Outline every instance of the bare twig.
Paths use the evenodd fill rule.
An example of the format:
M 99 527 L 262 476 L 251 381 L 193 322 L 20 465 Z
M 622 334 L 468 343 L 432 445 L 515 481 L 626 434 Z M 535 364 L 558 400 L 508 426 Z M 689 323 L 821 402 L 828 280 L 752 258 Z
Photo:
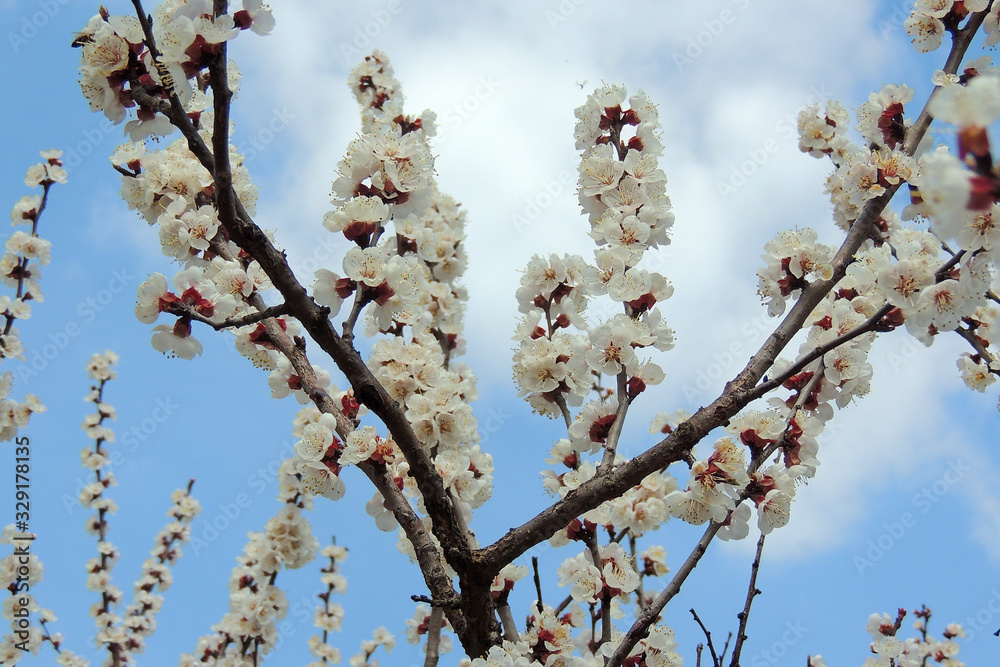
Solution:
M 635 537 L 630 534 L 629 537 L 630 553 L 632 557 L 633 566 L 639 575 L 639 581 L 635 591 L 637 607 L 640 611 L 645 605 L 645 596 L 643 583 L 644 579 L 644 575 L 638 563 L 637 554 L 637 545 Z
M 289 314 L 289 310 L 285 304 L 268 307 L 263 310 L 238 317 L 229 318 L 220 322 L 214 321 L 200 314 L 191 306 L 182 302 L 174 302 L 163 307 L 163 312 L 183 317 L 206 324 L 217 331 L 245 326 L 258 323 L 266 319 L 278 317 Z
M 706 627 L 693 608 L 689 610 L 694 619 L 700 627 L 706 637 L 708 647 L 710 651 L 712 658 L 713 667 L 721 667 L 721 660 L 716 652 L 712 641 L 711 634 Z
M 573 419 L 563 396 L 557 393 L 554 397 L 554 401 L 559 408 L 564 420 L 567 429 L 572 425 Z
M 457 607 L 459 603 L 457 599 L 448 599 L 444 600 L 431 598 L 424 595 L 411 595 L 410 597 L 412 601 L 425 603 L 429 605 L 433 608 L 450 609 L 458 608 Z
M 762 549 L 767 535 L 761 534 L 757 544 L 756 552 L 752 565 L 747 594 L 743 610 L 738 614 L 739 624 L 733 651 L 730 667 L 740 667 L 739 661 L 743 645 L 747 638 L 746 631 L 752 601 L 761 591 L 755 587 L 760 564 Z
M 704 554 L 709 544 L 722 527 L 722 523 L 711 523 L 687 558 L 668 585 L 657 596 L 651 604 L 646 606 L 628 632 L 625 637 L 606 662 L 606 666 L 619 667 L 638 641 L 648 633 L 648 628 L 653 624 L 665 605 L 679 592 L 683 583 L 696 566 Z
M 537 595 L 537 601 L 539 609 L 543 608 L 542 590 L 539 572 L 538 558 L 533 556 L 531 559 L 533 570 L 533 577 Z

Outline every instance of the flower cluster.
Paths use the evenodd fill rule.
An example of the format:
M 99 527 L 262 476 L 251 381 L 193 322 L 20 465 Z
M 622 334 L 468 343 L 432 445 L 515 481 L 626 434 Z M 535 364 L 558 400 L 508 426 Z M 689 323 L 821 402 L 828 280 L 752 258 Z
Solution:
M 384 627 L 379 627 L 374 630 L 372 640 L 362 640 L 359 653 L 354 655 L 349 662 L 351 667 L 379 667 L 379 661 L 372 657 L 375 652 L 380 646 L 384 648 L 386 652 L 391 653 L 395 645 L 395 637 Z
M 505 641 L 502 646 L 493 646 L 485 657 L 459 662 L 460 667 L 533 667 L 537 665 L 558 665 L 568 667 L 600 667 L 622 639 L 621 633 L 614 632 L 610 641 L 597 646 L 597 638 L 593 637 L 589 622 L 579 606 L 573 604 L 567 613 L 560 616 L 556 610 L 547 605 L 539 606 L 536 602 L 529 616 L 527 632 L 516 642 Z M 639 641 L 626 659 L 625 665 L 646 665 L 652 667 L 682 667 L 684 663 L 677 651 L 678 645 L 673 631 L 665 625 L 651 626 L 648 636 Z M 573 654 L 578 648 L 580 655 Z
M 311 507 L 310 501 L 291 460 L 286 460 L 279 471 L 279 499 L 284 501 L 278 513 L 267 522 L 263 531 L 248 533 L 249 540 L 231 575 L 229 589 L 229 610 L 217 624 L 212 626 L 213 634 L 200 638 L 195 653 L 182 655 L 180 664 L 189 667 L 196 665 L 231 665 L 254 664 L 274 649 L 280 637 L 277 624 L 287 615 L 288 601 L 284 593 L 274 582 L 281 568 L 293 569 L 300 568 L 315 559 L 320 548 L 302 511 Z
M 87 530 L 98 537 L 98 556 L 87 563 L 87 587 L 101 596 L 93 611 L 97 631 L 96 642 L 107 647 L 110 654 L 126 660 L 132 648 L 142 649 L 141 645 L 131 646 L 122 618 L 115 610 L 122 601 L 123 591 L 112 583 L 111 573 L 120 555 L 116 546 L 107 539 L 107 515 L 115 512 L 117 507 L 113 500 L 104 496 L 104 490 L 117 483 L 112 471 L 104 469 L 111 463 L 103 444 L 114 442 L 114 431 L 103 425 L 106 419 L 117 419 L 114 408 L 103 400 L 105 384 L 118 376 L 112 367 L 117 364 L 118 356 L 109 351 L 104 354 L 95 354 L 87 364 L 88 376 L 95 382 L 85 400 L 95 404 L 97 410 L 85 418 L 82 427 L 87 436 L 95 441 L 93 448 L 87 447 L 81 452 L 81 459 L 84 467 L 94 472 L 96 479 L 81 491 L 79 499 L 84 508 L 96 512 L 87 520 Z
M 155 9 L 149 34 L 145 33 L 143 23 L 136 17 L 111 15 L 103 7 L 76 37 L 72 45 L 82 47 L 79 85 L 93 112 L 102 112 L 113 122 L 120 123 L 127 117 L 127 109 L 136 107 L 136 118 L 126 123 L 126 131 L 135 142 L 151 136 L 165 136 L 172 131 L 171 123 L 161 112 L 161 106 L 176 97 L 188 114 L 196 117 L 210 105 L 199 83 L 206 78 L 200 75 L 222 53 L 224 45 L 246 28 L 263 35 L 269 33 L 274 24 L 269 8 L 259 0 L 244 0 L 243 9 L 216 17 L 211 0 L 196 0 L 188 2 L 166 2 Z M 230 71 L 230 87 L 238 82 L 238 73 Z
M 594 525 L 602 527 L 615 534 L 627 532 L 634 539 L 656 530 L 671 517 L 665 501 L 668 495 L 677 490 L 678 484 L 668 472 L 662 471 L 649 474 L 636 486 L 617 497 L 607 501 L 583 515 L 584 519 Z M 543 484 L 548 492 L 562 497 L 596 475 L 596 468 L 591 462 L 579 459 L 579 454 L 568 439 L 562 439 L 553 446 L 550 457 L 546 461 L 551 464 L 560 464 L 568 469 L 561 473 L 551 470 L 542 470 Z M 551 539 L 554 546 L 565 544 L 571 536 L 563 530 Z
M 405 414 L 421 444 L 432 458 L 445 486 L 467 519 L 471 519 L 471 511 L 481 506 L 492 494 L 493 458 L 474 443 L 478 441 L 477 422 L 469 403 L 478 397 L 474 376 L 466 365 L 458 364 L 446 365 L 446 356 L 438 345 L 425 345 L 418 342 L 406 343 L 397 337 L 377 341 L 373 347 L 368 363 L 373 373 L 395 400 L 405 406 Z M 403 491 L 415 496 L 419 494 L 411 482 Z
M 178 316 L 173 324 L 162 324 L 154 328 L 153 345 L 159 351 L 189 360 L 202 352 L 201 344 L 192 334 L 191 320 L 216 323 L 257 312 L 250 302 L 260 291 L 270 289 L 272 284 L 256 262 L 244 254 L 234 242 L 226 240 L 220 229 L 217 210 L 211 205 L 215 182 L 187 146 L 186 139 L 179 139 L 158 151 L 148 153 L 142 144 L 129 143 L 119 148 L 111 158 L 112 163 L 124 169 L 122 195 L 131 208 L 137 209 L 147 221 L 159 226 L 159 238 L 164 254 L 183 265 L 173 278 L 173 292 L 165 275 L 156 272 L 139 286 L 135 313 L 141 323 L 154 323 L 162 313 Z M 237 349 L 260 367 L 274 369 L 279 356 L 264 334 L 261 325 L 247 325 L 233 329 L 237 336 Z M 257 194 L 239 155 L 234 149 L 231 155 L 234 188 L 246 209 L 252 213 Z M 207 137 L 210 130 L 201 130 Z
M 514 378 L 518 385 L 520 393 L 538 413 L 553 416 L 559 414 L 559 403 L 578 407 L 593 389 L 594 380 L 587 356 L 589 341 L 586 335 L 559 331 L 574 325 L 579 328 L 585 327 L 584 314 L 589 293 L 584 278 L 586 265 L 580 256 L 551 256 L 547 259 L 537 256 L 533 257 L 524 272 L 517 294 L 519 310 L 527 316 L 519 325 L 514 337 L 520 343 L 513 357 Z
M 437 190 L 428 138 L 434 135 L 434 114 L 427 110 L 417 117 L 405 116 L 400 85 L 385 54 L 375 51 L 350 73 L 350 86 L 362 107 L 362 134 L 349 145 L 346 156 L 338 165 L 339 177 L 332 185 L 335 209 L 324 216 L 324 226 L 352 243 L 343 260 L 344 277 L 327 269 L 317 270 L 313 298 L 337 315 L 346 299 L 352 303 L 343 328 L 350 337 L 358 317 L 368 308 L 367 334 L 388 333 L 396 335 L 375 342 L 367 365 L 396 402 L 405 406 L 405 415 L 420 443 L 431 458 L 466 521 L 492 492 L 492 459 L 473 444 L 478 440 L 477 423 L 469 403 L 477 397 L 474 376 L 466 365 L 451 361 L 465 350 L 462 329 L 467 293 L 458 282 L 465 270 L 464 237 L 465 214 L 454 200 Z M 392 438 L 379 437 L 372 426 L 362 426 L 346 436 L 342 445 L 330 428 L 325 458 L 327 466 L 373 462 L 387 467 L 399 486 L 412 498 L 420 495 Z M 367 507 L 380 529 L 391 530 L 398 524 L 377 491 Z
M 911 14 L 904 22 L 905 31 L 911 36 L 914 46 L 918 52 L 924 53 L 935 50 L 940 46 L 945 32 L 955 30 L 970 13 L 984 11 L 989 5 L 988 0 L 916 0 Z M 991 40 L 996 30 L 994 17 L 994 26 L 992 30 L 987 28 L 987 45 L 991 45 Z M 996 13 L 995 7 L 992 13 Z
M 575 601 L 593 604 L 605 597 L 622 596 L 627 599 L 628 595 L 638 587 L 639 576 L 631 560 L 619 544 L 613 542 L 600 549 L 600 562 L 596 561 L 591 550 L 586 550 L 577 556 L 563 561 L 558 571 L 560 586 L 571 586 L 571 596 Z
M 870 615 L 865 630 L 873 637 L 868 649 L 873 654 L 862 663 L 862 667 L 921 667 L 928 664 L 934 664 L 946 667 L 964 667 L 965 663 L 958 658 L 960 647 L 955 640 L 960 637 L 965 637 L 965 630 L 958 624 L 948 624 L 942 633 L 942 640 L 928 634 L 928 625 L 932 611 L 925 606 L 912 612 L 916 618 L 913 625 L 919 636 L 900 639 L 899 635 L 907 610 L 900 608 L 894 617 L 887 613 Z M 819 655 L 809 657 L 809 667 L 826 667 L 826 661 Z
M 835 249 L 829 246 L 817 242 L 817 233 L 808 227 L 801 230 L 779 232 L 776 238 L 765 245 L 766 254 L 762 256 L 767 265 L 758 270 L 758 292 L 772 317 L 780 315 L 784 312 L 788 298 L 795 298 L 812 282 L 819 280 L 828 280 L 833 274 L 831 263 Z
M 154 12 L 148 33 L 137 17 L 111 16 L 104 10 L 93 18 L 75 42 L 82 47 L 80 84 L 94 111 L 100 110 L 117 123 L 125 119 L 127 107 L 138 105 L 135 119 L 125 125 L 132 140 L 119 147 L 111 157 L 112 166 L 122 174 L 122 198 L 150 224 L 156 224 L 163 253 L 184 267 L 174 276 L 172 292 L 164 275 L 156 273 L 140 286 L 135 315 L 145 323 L 154 323 L 161 313 L 176 315 L 175 322 L 154 327 L 153 346 L 162 352 L 189 359 L 201 353 L 201 343 L 192 336 L 192 320 L 216 324 L 233 319 L 232 331 L 237 334 L 237 348 L 257 365 L 273 370 L 278 354 L 258 326 L 238 324 L 239 317 L 257 312 L 262 303 L 258 291 L 270 289 L 270 283 L 260 266 L 227 237 L 220 224 L 214 178 L 194 154 L 187 139 L 179 139 L 155 151 L 144 140 L 169 134 L 178 118 L 164 116 L 172 101 L 181 104 L 191 125 L 204 145 L 211 145 L 214 120 L 211 91 L 204 70 L 217 61 L 224 44 L 245 28 L 266 35 L 274 24 L 268 7 L 257 0 L 245 0 L 242 10 L 215 17 L 211 1 L 161 4 Z M 244 165 L 244 157 L 230 145 L 229 163 L 233 188 L 242 210 L 252 216 L 258 194 Z M 239 77 L 234 65 L 229 65 L 226 95 L 237 90 Z
M 828 182 L 838 224 L 847 230 L 870 197 L 905 182 L 909 185 L 911 203 L 903 212 L 903 219 L 930 220 L 929 230 L 909 228 L 893 212 L 886 210 L 877 221 L 877 233 L 858 250 L 844 277 L 811 316 L 812 328 L 804 354 L 862 326 L 885 331 L 904 324 L 909 332 L 928 346 L 940 332 L 956 331 L 970 342 L 974 350 L 959 357 L 958 368 L 968 387 L 983 392 L 999 371 L 992 323 L 997 313 L 992 300 L 1000 232 L 995 218 L 1000 212 L 996 199 L 997 185 L 987 127 L 1000 117 L 1000 76 L 987 55 L 964 65 L 961 76 L 937 74 L 934 80 L 939 87 L 928 108 L 936 118 L 957 127 L 957 156 L 942 144 L 933 149 L 927 140 L 914 147 L 915 159 L 900 151 L 912 124 L 902 113 L 914 94 L 906 85 L 887 85 L 858 109 L 859 129 L 868 147 L 858 148 L 845 139 L 832 139 L 814 155 L 829 155 L 838 168 Z M 866 355 L 874 334 L 866 333 L 824 355 L 825 378 L 839 406 L 867 393 L 871 372 Z M 770 254 L 768 267 L 761 270 L 761 294 L 769 299 L 772 314 L 781 312 L 788 287 L 804 287 L 808 282 L 795 280 L 796 252 L 809 252 L 809 244 L 800 243 Z M 953 13 L 980 10 L 966 3 L 917 3 L 915 14 L 930 22 L 962 19 Z M 813 110 L 800 117 L 800 135 L 804 151 L 816 132 Z M 831 125 L 841 128 L 847 120 L 844 112 Z M 779 269 L 787 265 L 784 284 Z
M 520 310 L 525 316 L 513 337 L 519 344 L 514 357 L 514 375 L 521 393 L 540 414 L 569 416 L 567 406 L 579 406 L 605 375 L 619 378 L 620 390 L 584 406 L 568 432 L 577 451 L 595 452 L 605 445 L 608 429 L 622 405 L 665 377 L 659 366 L 636 353 L 647 346 L 668 351 L 673 345 L 673 335 L 656 305 L 670 297 L 674 289 L 661 274 L 638 266 L 647 252 L 667 243 L 674 218 L 665 189 L 666 179 L 656 160 L 661 151 L 657 108 L 641 90 L 629 98 L 629 109 L 622 109 L 627 95 L 624 86 L 607 85 L 597 89 L 576 112 L 576 147 L 582 151 L 578 194 L 583 211 L 589 215 L 590 234 L 598 246 L 593 267 L 578 256 L 533 257 L 524 272 L 517 295 Z M 588 325 L 585 315 L 589 299 L 605 296 L 625 311 L 595 325 Z M 561 331 L 572 326 L 587 333 L 579 335 Z
M 453 199 L 437 190 L 433 172 L 433 158 L 428 140 L 435 134 L 433 113 L 426 110 L 417 118 L 404 115 L 401 87 L 385 54 L 375 51 L 351 72 L 350 86 L 362 107 L 362 134 L 351 143 L 338 166 L 339 176 L 332 185 L 335 209 L 324 216 L 324 226 L 353 244 L 343 259 L 344 277 L 326 269 L 317 270 L 313 293 L 318 303 L 329 306 L 335 316 L 343 300 L 353 296 L 352 311 L 345 326 L 350 330 L 362 308 L 374 303 L 366 333 L 385 332 L 400 333 L 407 327 L 413 339 L 440 345 L 446 354 L 459 354 L 465 346 L 460 336 L 467 292 L 457 281 L 465 271 L 464 235 L 465 213 Z M 395 234 L 385 234 L 389 221 Z
M 172 519 L 155 537 L 155 546 L 151 553 L 151 557 L 143 563 L 141 575 L 134 585 L 134 600 L 126 607 L 123 623 L 131 654 L 141 653 L 145 647 L 145 641 L 156 629 L 155 615 L 162 607 L 164 601 L 163 596 L 153 592 L 161 593 L 171 586 L 173 578 L 170 568 L 181 556 L 180 545 L 190 540 L 190 524 L 200 512 L 200 503 L 190 496 L 191 484 L 186 489 L 178 489 L 171 495 L 172 505 L 166 515 Z
M 38 236 L 39 219 L 47 204 L 49 189 L 54 183 L 67 183 L 67 176 L 60 159 L 63 152 L 56 150 L 41 151 L 44 161 L 29 168 L 25 177 L 27 187 L 43 187 L 42 195 L 27 195 L 16 202 L 11 212 L 12 225 L 30 225 L 30 231 L 16 231 L 6 240 L 4 253 L 0 260 L 0 281 L 14 292 L 14 296 L 0 296 L 0 319 L 2 326 L 0 333 L 0 361 L 9 358 L 24 359 L 24 348 L 19 331 L 14 325 L 16 320 L 25 320 L 31 317 L 31 301 L 44 301 L 39 285 L 41 276 L 40 267 L 49 263 L 51 256 L 51 242 Z M 9 398 L 14 383 L 14 373 L 7 371 L 0 375 L 0 441 L 13 440 L 19 429 L 27 425 L 32 413 L 45 411 L 45 407 L 34 394 L 26 394 L 24 402 Z
M 320 549 L 320 556 L 329 559 L 329 565 L 322 569 L 321 583 L 326 584 L 327 590 L 317 595 L 323 603 L 316 607 L 314 614 L 314 625 L 322 631 L 322 636 L 314 635 L 309 640 L 309 647 L 312 654 L 317 659 L 306 667 L 320 667 L 341 661 L 340 651 L 328 643 L 329 633 L 335 631 L 340 632 L 344 611 L 340 604 L 332 602 L 330 598 L 335 593 L 342 594 L 346 593 L 347 583 L 345 577 L 338 572 L 338 563 L 342 563 L 347 558 L 347 549 L 334 544 Z

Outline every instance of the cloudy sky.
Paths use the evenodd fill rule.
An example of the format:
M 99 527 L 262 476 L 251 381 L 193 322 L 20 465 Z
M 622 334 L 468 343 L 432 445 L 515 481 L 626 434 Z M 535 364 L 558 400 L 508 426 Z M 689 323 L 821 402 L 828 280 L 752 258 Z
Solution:
M 826 243 L 840 243 L 822 187 L 829 165 L 799 153 L 793 129 L 799 107 L 832 97 L 853 109 L 885 83 L 908 83 L 921 105 L 945 53 L 917 55 L 902 29 L 907 2 L 772 3 L 729 0 L 696 3 L 574 0 L 500 3 L 409 0 L 339 3 L 300 0 L 273 4 L 277 27 L 270 37 L 242 34 L 232 49 L 245 77 L 234 111 L 234 142 L 244 151 L 261 194 L 257 221 L 275 234 L 302 276 L 322 265 L 338 271 L 343 247 L 321 225 L 337 163 L 359 128 L 358 111 L 345 83 L 350 68 L 374 47 L 387 52 L 403 85 L 407 111 L 435 110 L 441 128 L 433 145 L 439 184 L 468 210 L 468 361 L 480 377 L 479 415 L 485 447 L 496 459 L 495 499 L 477 514 L 474 527 L 485 542 L 529 518 L 547 503 L 537 477 L 559 425 L 531 415 L 512 387 L 510 362 L 519 270 L 534 253 L 593 253 L 575 197 L 574 110 L 601 81 L 644 90 L 659 104 L 665 150 L 661 161 L 676 216 L 672 243 L 656 260 L 676 290 L 662 310 L 677 333 L 677 348 L 657 359 L 668 379 L 634 406 L 621 451 L 632 456 L 655 441 L 645 431 L 657 410 L 694 409 L 711 401 L 774 327 L 755 293 L 761 248 L 779 229 L 812 226 Z M 53 261 L 42 277 L 46 298 L 22 329 L 29 353 L 14 390 L 36 392 L 50 410 L 32 420 L 32 524 L 47 580 L 35 590 L 42 605 L 54 609 L 68 648 L 95 657 L 82 564 L 95 553 L 75 492 L 87 479 L 79 465 L 87 379 L 82 368 L 92 353 L 110 348 L 122 355 L 120 379 L 109 386 L 106 399 L 118 408 L 117 513 L 109 536 L 124 552 L 114 580 L 128 591 L 163 519 L 171 491 L 193 477 L 205 513 L 193 526 L 198 542 L 186 550 L 144 661 L 170 665 L 226 611 L 226 580 L 248 530 L 259 530 L 275 511 L 273 473 L 289 448 L 295 404 L 269 399 L 265 376 L 243 361 L 224 337 L 200 332 L 206 354 L 193 362 L 162 358 L 148 343 L 148 328 L 133 317 L 135 287 L 151 272 L 171 270 L 152 233 L 117 197 L 119 179 L 105 159 L 122 140 L 122 130 L 89 113 L 75 82 L 78 53 L 68 45 L 97 7 L 63 0 L 0 0 L 0 36 L 8 103 L 0 109 L 4 130 L 0 191 L 10 204 L 25 194 L 21 179 L 41 148 L 64 149 L 71 183 L 55 189 L 39 233 L 53 242 Z M 823 653 L 831 666 L 858 664 L 866 657 L 865 621 L 869 613 L 930 605 L 936 623 L 975 621 L 963 655 L 971 665 L 996 654 L 1000 624 L 1000 492 L 996 392 L 981 396 L 963 388 L 954 364 L 963 342 L 944 337 L 927 350 L 901 332 L 875 342 L 873 392 L 838 416 L 823 438 L 819 476 L 798 493 L 791 524 L 767 541 L 746 665 L 802 665 L 807 653 Z M 350 547 L 344 632 L 334 641 L 348 658 L 377 625 L 388 626 L 402 643 L 384 665 L 419 662 L 403 637 L 403 621 L 413 613 L 409 595 L 422 592 L 416 571 L 362 512 L 371 492 L 361 475 L 348 476 L 348 496 L 337 504 L 319 503 L 313 523 L 318 538 Z M 754 544 L 715 545 L 666 614 L 691 665 L 700 636 L 687 610 L 693 606 L 719 637 L 736 628 Z M 274 663 L 305 664 L 319 564 L 280 576 L 292 605 Z M 674 522 L 655 537 L 678 566 L 701 532 Z M 553 570 L 565 556 L 540 549 L 549 597 L 560 597 Z M 112 13 L 128 13 L 131 2 L 107 2 Z M 516 617 L 534 597 L 525 589 Z

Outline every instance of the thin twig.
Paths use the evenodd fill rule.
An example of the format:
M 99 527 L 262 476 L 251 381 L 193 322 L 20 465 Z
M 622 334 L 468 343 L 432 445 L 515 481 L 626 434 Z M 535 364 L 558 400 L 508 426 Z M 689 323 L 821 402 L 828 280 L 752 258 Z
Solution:
M 769 379 L 756 387 L 749 395 L 750 401 L 755 400 L 781 385 L 786 381 L 797 374 L 812 362 L 840 346 L 866 333 L 872 332 L 878 324 L 894 307 L 890 304 L 886 304 L 861 325 L 823 345 L 818 346 L 798 360 L 779 375 Z
M 612 468 L 614 461 L 618 442 L 624 426 L 624 422 L 631 400 L 628 396 L 627 386 L 628 378 L 628 372 L 623 368 L 617 377 L 617 391 L 618 405 L 614 421 L 611 425 L 606 440 L 602 461 L 596 473 L 598 477 L 608 473 Z
M 183 317 L 206 324 L 217 331 L 246 326 L 258 323 L 269 318 L 273 318 L 287 315 L 291 312 L 285 303 L 269 307 L 263 310 L 238 317 L 228 318 L 220 322 L 216 322 L 200 314 L 191 306 L 182 302 L 177 302 L 163 306 L 162 312 Z
M 533 570 L 533 575 L 537 596 L 537 602 L 539 609 L 543 608 L 542 590 L 539 572 L 538 558 L 533 556 L 531 559 Z
M 721 667 L 721 661 L 715 650 L 710 633 L 702 621 L 697 614 L 693 607 L 689 611 L 705 635 L 707 640 L 707 644 L 712 657 L 713 667 Z
M 456 609 L 460 603 L 457 597 L 446 599 L 436 599 L 423 595 L 411 595 L 410 599 L 415 602 L 422 602 L 427 604 L 434 608 L 449 609 Z
M 752 565 L 747 594 L 743 610 L 738 614 L 739 624 L 733 651 L 730 667 L 740 667 L 739 661 L 743 645 L 747 638 L 746 631 L 751 605 L 755 596 L 762 592 L 755 586 L 760 565 L 762 549 L 767 535 L 761 534 L 757 544 L 756 552 Z
M 557 393 L 554 396 L 553 400 L 559 408 L 564 420 L 567 429 L 572 425 L 573 419 L 568 409 L 568 407 L 563 396 Z
M 599 645 L 607 643 L 611 638 L 612 623 L 611 614 L 611 599 L 606 590 L 603 590 L 600 597 L 602 630 Z M 597 537 L 597 530 L 584 532 L 584 541 L 589 550 L 594 567 L 602 572 L 602 563 L 599 543 Z
M 758 385 L 750 395 L 752 401 L 780 385 L 806 367 L 809 363 L 855 338 L 866 333 L 877 331 L 879 323 L 893 308 L 892 304 L 887 303 L 861 325 L 825 344 L 818 346 L 807 354 L 803 356 L 781 374 Z M 935 271 L 935 277 L 939 282 L 945 278 L 950 269 L 960 262 L 965 250 L 954 255 Z
M 959 326 L 955 330 L 956 333 L 970 344 L 976 352 L 988 365 L 990 372 L 996 375 L 1000 375 L 1000 369 L 996 369 L 992 367 L 995 358 L 982 343 L 975 333 L 970 329 Z
M 568 595 L 555 609 L 554 614 L 557 618 L 563 610 L 573 601 L 572 595 Z
M 24 295 L 24 284 L 28 276 L 30 275 L 27 269 L 30 259 L 23 256 L 18 259 L 18 265 L 13 273 L 17 275 L 16 295 L 14 299 L 21 299 Z M 53 183 L 50 179 L 42 182 L 43 192 L 40 204 L 32 219 L 32 227 L 31 236 L 37 237 L 37 230 L 39 218 L 46 207 L 50 188 Z M 6 319 L 3 330 L 2 335 L 8 336 L 13 326 L 13 323 L 16 318 L 8 311 L 4 316 Z
M 632 557 L 633 566 L 639 576 L 639 580 L 635 591 L 637 606 L 640 612 L 645 605 L 645 598 L 643 582 L 645 576 L 638 564 L 637 553 L 637 547 L 636 538 L 630 534 L 629 537 L 630 553 Z

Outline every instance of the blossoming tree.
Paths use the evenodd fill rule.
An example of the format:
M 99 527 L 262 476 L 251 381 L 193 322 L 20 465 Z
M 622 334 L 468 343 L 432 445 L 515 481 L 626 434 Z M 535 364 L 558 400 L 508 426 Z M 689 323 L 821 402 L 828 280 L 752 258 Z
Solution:
M 965 62 L 966 51 L 982 29 L 988 45 L 1000 40 L 1000 8 L 985 0 L 918 0 L 905 26 L 919 51 L 937 50 L 948 32 L 952 44 L 928 102 L 915 112 L 914 91 L 904 84 L 884 86 L 857 109 L 857 144 L 851 114 L 836 101 L 805 107 L 797 117 L 801 151 L 832 164 L 826 184 L 842 245 L 826 246 L 810 227 L 782 232 L 765 244 L 758 291 L 775 323 L 772 334 L 716 398 L 693 413 L 665 409 L 652 421 L 659 440 L 629 459 L 618 451 L 632 404 L 652 401 L 666 373 L 656 361 L 675 344 L 663 304 L 675 290 L 649 262 L 674 227 L 657 106 L 643 91 L 603 84 L 577 109 L 578 193 L 594 255 L 536 255 L 522 272 L 512 371 L 519 393 L 541 417 L 562 421 L 566 434 L 552 445 L 542 484 L 556 502 L 490 544 L 479 543 L 474 514 L 493 494 L 493 455 L 478 443 L 474 370 L 458 360 L 464 350 L 465 210 L 436 186 L 434 167 L 435 114 L 408 112 L 387 56 L 376 50 L 356 66 L 348 82 L 361 107 L 361 133 L 349 143 L 332 186 L 332 207 L 321 225 L 352 244 L 339 265 L 296 276 L 277 241 L 255 221 L 257 193 L 243 155 L 230 143 L 230 106 L 241 79 L 226 46 L 246 31 L 267 35 L 274 26 L 270 8 L 255 0 L 233 9 L 223 0 L 168 0 L 150 13 L 134 0 L 135 15 L 113 15 L 103 8 L 73 40 L 81 52 L 80 85 L 91 109 L 124 126 L 130 140 L 111 154 L 125 204 L 155 228 L 164 254 L 179 266 L 172 276 L 154 272 L 138 289 L 136 317 L 153 328 L 153 348 L 188 361 L 203 353 L 199 336 L 225 331 L 243 356 L 264 372 L 274 398 L 294 397 L 303 406 L 294 423 L 295 449 L 280 469 L 279 510 L 247 543 L 231 576 L 229 612 L 180 659 L 182 665 L 258 665 L 274 647 L 288 606 L 278 574 L 322 560 L 321 591 L 310 646 L 317 666 L 341 660 L 332 635 L 345 612 L 331 598 L 344 590 L 344 546 L 320 546 L 305 512 L 344 495 L 343 469 L 353 465 L 371 481 L 369 512 L 379 530 L 399 532 L 398 548 L 415 562 L 426 586 L 406 634 L 434 666 L 455 638 L 470 665 L 681 665 L 678 643 L 701 640 L 674 634 L 660 616 L 714 540 L 744 540 L 754 523 L 760 535 L 749 588 L 732 643 L 718 648 L 703 624 L 712 665 L 740 665 L 766 535 L 787 524 L 800 484 L 821 473 L 818 438 L 835 413 L 867 395 L 873 371 L 867 355 L 878 336 L 912 336 L 927 346 L 940 336 L 960 336 L 969 348 L 956 363 L 971 390 L 986 391 L 1000 373 L 995 332 L 1000 189 L 987 129 L 1000 115 L 1000 74 L 985 59 Z M 110 576 L 119 554 L 108 535 L 112 407 L 102 393 L 119 359 L 108 351 L 88 364 L 94 413 L 82 425 L 92 442 L 81 458 L 94 477 L 79 500 L 94 513 L 86 528 L 98 538 L 98 556 L 87 564 L 88 586 L 100 597 L 93 613 L 109 665 L 137 664 L 156 617 L 198 507 L 191 483 L 177 493 L 128 606 Z M 12 220 L 32 226 L 9 237 L 3 273 L 16 294 L 3 297 L 2 358 L 15 359 L 24 352 L 14 320 L 27 318 L 41 294 L 36 276 L 51 254 L 38 226 L 52 187 L 67 179 L 57 150 L 29 170 L 25 183 L 44 189 L 15 203 Z M 15 547 L 1 569 L 12 595 L 3 610 L 13 625 L 0 650 L 3 665 L 49 645 L 63 665 L 88 664 L 69 650 L 29 590 L 41 577 L 41 564 L 21 546 L 33 537 L 11 525 L 0 538 Z M 906 611 L 870 616 L 871 665 L 956 664 L 961 626 L 947 625 L 939 639 L 928 632 L 929 609 L 921 608 L 915 638 L 901 631 Z M 536 599 L 529 609 L 511 609 L 509 594 L 531 571 L 515 561 L 544 541 L 566 553 L 552 581 L 567 589 L 557 604 L 546 603 L 536 562 Z M 42 403 L 32 394 L 16 402 L 9 374 L 3 384 L 2 437 L 13 441 Z M 658 532 L 671 518 L 705 528 L 688 555 L 669 566 Z M 380 627 L 350 664 L 372 665 L 396 640 Z M 932 144 L 928 130 L 933 118 L 957 130 L 957 151 Z M 365 357 L 354 343 L 359 325 L 374 342 Z M 899 215 L 887 206 L 902 188 L 909 202 Z M 331 383 L 332 366 L 347 378 L 345 388 Z

